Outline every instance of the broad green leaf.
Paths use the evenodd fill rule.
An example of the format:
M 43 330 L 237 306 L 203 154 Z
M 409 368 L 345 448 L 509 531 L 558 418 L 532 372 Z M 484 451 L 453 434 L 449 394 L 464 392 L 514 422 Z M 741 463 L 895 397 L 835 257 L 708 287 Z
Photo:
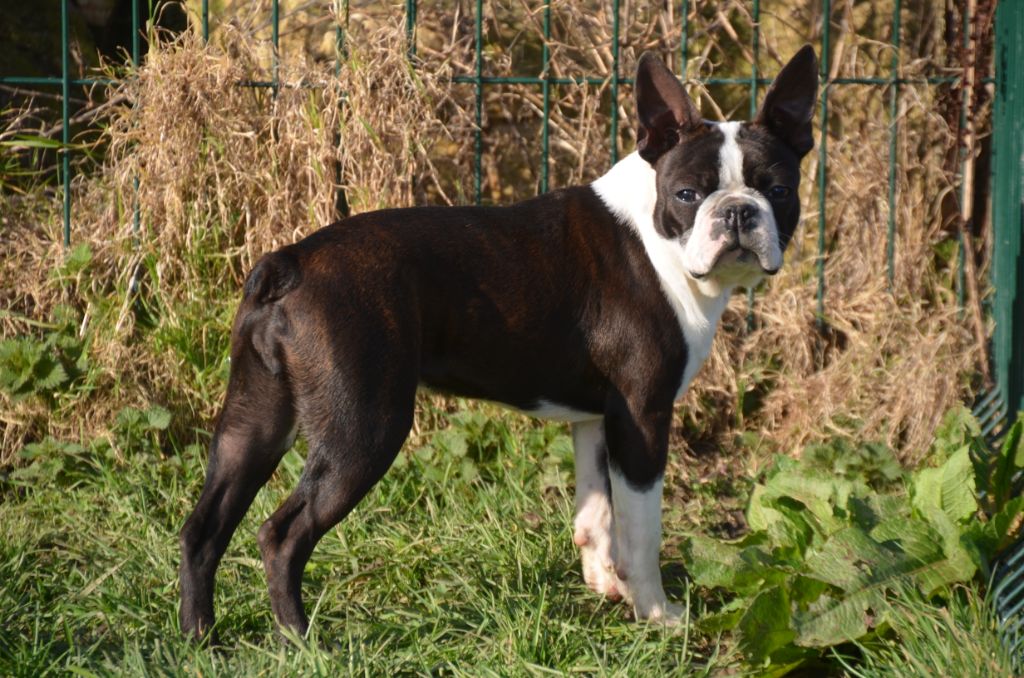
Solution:
M 964 446 L 953 453 L 944 464 L 937 468 L 922 469 L 914 474 L 913 483 L 912 506 L 922 514 L 927 513 L 928 506 L 942 510 L 953 522 L 963 522 L 972 516 L 978 509 L 974 472 L 970 459 L 968 447 Z
M 438 432 L 433 438 L 433 442 L 443 450 L 452 456 L 457 457 L 465 457 L 468 452 L 468 443 L 465 435 L 462 430 L 455 428 L 449 428 Z
M 66 254 L 63 265 L 53 270 L 55 277 L 66 276 L 74 276 L 83 271 L 92 262 L 92 252 L 88 244 L 84 243 L 79 243 Z
M 811 603 L 819 599 L 822 594 L 828 589 L 828 584 L 812 578 L 802 575 L 798 575 L 790 578 L 788 582 L 790 597 L 795 607 L 799 607 L 804 608 Z
M 702 632 L 708 634 L 714 634 L 734 629 L 747 609 L 748 599 L 739 597 L 730 601 L 715 613 L 705 614 L 696 620 L 697 628 Z
M 994 462 L 994 468 L 987 489 L 991 497 L 992 509 L 997 512 L 1002 508 L 1003 504 L 1011 499 L 1014 478 L 1024 467 L 1024 419 L 1018 419 L 1007 434 Z
M 862 497 L 851 497 L 849 504 L 849 517 L 852 524 L 868 532 L 883 522 L 895 518 L 909 517 L 911 511 L 907 496 L 903 494 L 882 494 L 872 493 Z
M 985 554 L 987 560 L 1009 546 L 1012 541 L 1020 532 L 1022 515 L 1024 515 L 1024 497 L 1018 496 L 1006 502 L 999 511 L 994 514 L 985 522 L 976 522 L 971 524 L 968 529 L 968 536 L 981 554 Z
M 830 584 L 848 593 L 854 593 L 877 582 L 879 577 L 887 575 L 897 564 L 899 554 L 885 547 L 859 528 L 849 527 L 837 533 L 819 549 L 812 549 L 808 554 L 806 566 L 808 576 Z
M 760 492 L 756 487 L 752 495 L 748 518 L 752 529 L 767 529 L 770 524 L 780 519 L 779 510 L 781 505 L 796 503 L 806 508 L 809 514 L 804 520 L 820 534 L 826 536 L 831 534 L 845 526 L 845 521 L 836 515 L 835 506 L 844 507 L 854 487 L 853 483 L 838 477 L 830 477 L 822 472 L 795 469 L 778 473 L 768 479 Z
M 790 644 L 780 648 L 772 653 L 768 665 L 759 667 L 756 675 L 760 678 L 779 678 L 790 675 L 796 669 L 806 664 L 808 660 L 812 660 L 820 655 L 820 650 L 800 647 Z M 808 671 L 805 675 L 814 675 Z
M 559 434 L 552 439 L 547 445 L 547 453 L 566 463 L 570 463 L 574 458 L 574 450 L 571 437 L 563 434 Z
M 755 597 L 737 625 L 737 637 L 739 648 L 751 664 L 760 665 L 766 662 L 773 652 L 791 643 L 796 635 L 790 624 L 791 614 L 789 597 L 783 586 L 772 586 L 762 591 Z
M 855 442 L 844 437 L 833 441 L 809 445 L 805 448 L 800 460 L 806 467 L 815 469 L 853 481 L 866 483 L 877 489 L 890 486 L 903 476 L 903 470 L 892 450 L 886 445 L 875 442 Z
M 774 564 L 770 554 L 761 546 L 738 546 L 702 536 L 690 536 L 683 542 L 682 549 L 687 565 L 687 571 L 696 583 L 709 588 L 720 587 L 743 595 L 752 594 L 761 588 L 766 580 L 776 581 L 781 578 L 781 573 L 773 567 Z
M 170 424 L 171 420 L 171 413 L 166 409 L 158 405 L 152 405 L 146 412 L 148 428 L 152 430 L 166 430 Z
M 48 357 L 43 357 L 36 365 L 34 371 L 34 378 L 35 386 L 34 390 L 38 392 L 54 390 L 69 378 L 66 371 L 59 361 Z
M 926 533 L 930 526 L 922 521 L 892 521 L 884 522 L 875 532 L 876 537 L 885 540 L 884 544 L 857 528 L 849 528 L 838 533 L 819 551 L 810 553 L 807 560 L 808 576 L 828 583 L 840 589 L 844 596 L 825 596 L 809 606 L 806 611 L 797 611 L 795 626 L 799 634 L 796 642 L 800 645 L 822 647 L 858 638 L 875 624 L 884 603 L 887 590 L 915 582 L 927 590 L 934 589 L 938 584 L 969 579 L 975 571 L 967 551 L 959 541 L 947 542 L 941 538 L 931 538 L 931 547 L 926 539 L 913 540 L 911 535 L 915 527 Z
M 929 523 L 924 520 L 907 516 L 890 516 L 869 532 L 869 536 L 875 541 L 884 545 L 891 545 L 891 548 L 901 550 L 909 556 L 923 562 L 940 558 L 943 552 L 941 535 Z
M 796 632 L 795 644 L 806 647 L 825 647 L 851 641 L 864 635 L 876 622 L 875 610 L 884 606 L 884 591 L 879 588 L 866 588 L 840 599 L 825 594 L 805 610 L 794 612 L 793 625 Z
M 762 484 L 754 487 L 747 512 L 748 523 L 755 534 L 765 534 L 776 553 L 785 552 L 785 559 L 802 558 L 814 535 L 814 528 L 809 524 L 807 512 L 792 506 L 782 506 Z
M 961 529 L 942 512 L 933 508 L 931 520 L 894 517 L 884 522 L 871 532 L 871 537 L 882 543 L 893 542 L 916 567 L 911 573 L 914 581 L 926 594 L 952 583 L 969 581 L 975 574 L 977 566 L 974 544 L 961 533 Z
M 963 447 L 976 447 L 983 444 L 981 437 L 980 428 L 976 419 L 966 407 L 961 406 L 950 410 L 944 417 L 942 422 L 935 432 L 935 439 L 932 445 L 931 456 L 941 459 L 947 458 Z
M 765 485 L 760 484 L 755 486 L 751 494 L 746 515 L 746 521 L 751 530 L 758 531 L 767 530 L 769 526 L 783 519 L 783 515 L 770 506 L 767 498 Z
M 479 471 L 475 463 L 470 458 L 462 457 L 460 465 L 460 474 L 463 480 L 467 482 L 472 482 L 479 477 Z
M 137 408 L 129 406 L 122 409 L 118 414 L 116 419 L 117 427 L 124 432 L 134 432 L 141 423 L 143 419 L 143 413 Z

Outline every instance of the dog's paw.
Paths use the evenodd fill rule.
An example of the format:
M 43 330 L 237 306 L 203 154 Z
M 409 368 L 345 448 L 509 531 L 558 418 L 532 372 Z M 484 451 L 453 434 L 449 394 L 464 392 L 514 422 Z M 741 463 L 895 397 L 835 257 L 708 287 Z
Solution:
M 588 545 L 581 547 L 581 557 L 584 581 L 590 589 L 612 601 L 620 601 L 626 596 L 626 589 L 622 581 L 617 577 L 613 563 L 608 555 L 603 555 L 599 549 Z
M 653 624 L 661 625 L 669 627 L 681 625 L 687 618 L 688 613 L 685 607 L 671 603 L 666 602 L 652 605 L 645 609 L 641 609 L 636 606 L 634 610 L 637 621 L 644 621 Z

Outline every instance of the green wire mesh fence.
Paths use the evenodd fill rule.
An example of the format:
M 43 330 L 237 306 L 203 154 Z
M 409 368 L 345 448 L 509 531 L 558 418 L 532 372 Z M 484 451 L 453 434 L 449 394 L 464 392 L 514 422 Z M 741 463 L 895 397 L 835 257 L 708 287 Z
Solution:
M 539 188 L 542 193 L 549 189 L 550 163 L 549 119 L 552 86 L 584 83 L 610 86 L 609 126 L 609 150 L 612 163 L 618 160 L 620 149 L 619 91 L 621 85 L 632 86 L 632 78 L 621 75 L 620 0 L 611 0 L 612 38 L 612 64 L 610 77 L 557 78 L 549 74 L 552 0 L 542 1 L 543 46 L 543 72 L 536 76 L 489 76 L 484 73 L 484 0 L 474 0 L 474 73 L 456 76 L 454 82 L 474 87 L 476 128 L 474 132 L 473 197 L 478 204 L 482 200 L 484 143 L 483 112 L 486 87 L 506 85 L 532 85 L 542 90 Z M 900 75 L 901 0 L 895 0 L 892 16 L 892 54 L 889 77 L 830 77 L 831 21 L 822 21 L 820 53 L 821 90 L 818 115 L 823 130 L 829 119 L 829 95 L 834 88 L 850 85 L 867 85 L 888 88 L 889 128 L 888 206 L 886 240 L 887 275 L 891 285 L 894 276 L 897 229 L 897 185 L 900 90 L 904 85 L 956 85 L 959 76 L 935 76 L 924 78 L 907 78 Z M 72 226 L 69 102 L 72 88 L 107 83 L 101 78 L 72 78 L 69 63 L 68 0 L 61 0 L 62 75 L 58 77 L 0 76 L 0 84 L 38 86 L 60 85 L 62 125 L 61 181 L 64 205 L 63 228 L 65 246 L 70 244 Z M 826 187 L 829 182 L 828 135 L 821 134 L 817 150 L 818 251 L 817 264 L 817 310 L 820 323 L 825 314 L 826 225 L 829 218 Z M 761 0 L 751 0 L 749 11 L 752 23 L 750 47 L 753 56 L 748 77 L 712 77 L 701 80 L 704 85 L 746 85 L 749 90 L 749 111 L 754 115 L 760 90 L 771 81 L 759 73 Z M 271 79 L 241 82 L 241 86 L 277 89 L 281 14 L 279 0 L 270 0 L 272 56 Z M 683 0 L 678 7 L 683 26 L 678 51 L 685 69 L 690 50 L 689 20 L 691 1 Z M 404 0 L 409 56 L 416 54 L 417 0 Z M 140 57 L 140 0 L 132 0 L 132 30 L 131 63 L 137 65 Z M 342 19 L 336 28 L 339 62 L 344 50 L 344 25 L 348 12 L 348 2 L 341 2 L 335 13 Z M 200 16 L 202 36 L 208 40 L 210 32 L 209 0 L 202 0 Z M 822 0 L 822 16 L 832 16 L 832 0 Z M 1020 401 L 1001 387 L 1004 401 Z M 964 284 L 959 284 L 958 293 L 962 299 Z M 962 258 L 958 280 L 963 281 Z M 967 97 L 962 100 L 966 116 Z

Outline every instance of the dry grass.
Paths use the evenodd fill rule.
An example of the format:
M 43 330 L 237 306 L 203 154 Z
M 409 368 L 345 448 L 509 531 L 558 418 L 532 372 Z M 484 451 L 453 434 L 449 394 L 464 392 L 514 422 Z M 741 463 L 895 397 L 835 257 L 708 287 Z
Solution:
M 452 79 L 474 71 L 472 3 L 420 2 L 415 68 L 410 68 L 399 7 L 352 2 L 346 36 L 347 56 L 335 74 L 333 18 L 307 8 L 284 12 L 279 89 L 240 87 L 240 81 L 270 79 L 269 32 L 263 8 L 224 11 L 208 46 L 192 33 L 158 43 L 134 78 L 122 81 L 108 94 L 125 102 L 107 113 L 104 164 L 76 177 L 74 242 L 89 242 L 97 257 L 89 277 L 55 286 L 46 273 L 60 257 L 57 205 L 5 197 L 6 234 L 0 237 L 1 300 L 18 315 L 0 317 L 4 337 L 33 329 L 26 319 L 44 320 L 57 301 L 76 303 L 98 329 L 90 350 L 103 372 L 89 397 L 52 421 L 27 403 L 4 407 L 1 461 L 44 432 L 76 436 L 108 426 L 112 411 L 125 404 L 155 400 L 172 405 L 184 426 L 201 425 L 212 416 L 218 394 L 194 385 L 194 367 L 139 328 L 139 298 L 156 313 L 160 327 L 184 327 L 212 289 L 220 296 L 202 319 L 209 329 L 187 335 L 213 355 L 244 273 L 257 256 L 335 220 L 338 176 L 352 211 L 429 202 L 472 201 L 474 87 Z M 924 449 L 942 412 L 969 396 L 978 361 L 970 333 L 957 312 L 949 231 L 940 204 L 956 179 L 944 168 L 955 134 L 935 112 L 948 92 L 914 85 L 901 96 L 895 279 L 890 290 L 886 277 L 888 135 L 887 100 L 881 87 L 834 88 L 828 134 L 826 332 L 815 325 L 817 241 L 816 155 L 805 161 L 804 221 L 788 254 L 788 267 L 757 296 L 755 330 L 746 331 L 746 299 L 736 296 L 707 366 L 679 410 L 684 437 L 728 445 L 739 429 L 762 431 L 783 452 L 836 432 L 887 440 L 911 458 Z M 506 202 L 535 194 L 539 182 L 541 89 L 535 86 L 504 85 L 485 88 L 483 194 L 487 202 Z M 551 187 L 590 181 L 608 167 L 610 83 L 551 87 Z M 552 5 L 551 75 L 608 77 L 613 66 L 609 2 L 563 2 Z M 746 2 L 691 3 L 689 78 L 749 74 L 750 17 Z M 889 75 L 889 4 L 837 2 L 833 19 L 833 76 Z M 540 75 L 540 3 L 505 0 L 485 3 L 485 74 Z M 629 75 L 640 52 L 651 48 L 669 56 L 678 73 L 679 15 L 623 1 L 620 72 Z M 772 75 L 800 43 L 820 40 L 819 7 L 795 3 L 762 13 L 760 71 Z M 943 74 L 942 19 L 928 1 L 904 2 L 903 73 L 909 75 Z M 750 98 L 744 86 L 701 88 L 693 83 L 707 117 L 747 116 Z M 618 103 L 620 156 L 633 149 L 631 87 L 622 85 Z M 740 423 L 736 414 L 741 397 L 761 400 Z M 135 234 L 130 211 L 137 199 L 144 228 Z

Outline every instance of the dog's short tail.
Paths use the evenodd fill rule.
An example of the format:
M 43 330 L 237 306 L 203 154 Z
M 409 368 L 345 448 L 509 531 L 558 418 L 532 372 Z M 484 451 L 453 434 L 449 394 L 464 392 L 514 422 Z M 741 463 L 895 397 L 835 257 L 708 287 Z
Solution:
M 276 251 L 264 255 L 257 263 L 250 273 L 244 285 L 244 298 L 253 302 L 258 305 L 262 305 L 278 300 L 297 287 L 302 279 L 298 263 L 293 255 L 284 251 Z
M 301 281 L 301 269 L 294 255 L 285 251 L 277 251 L 263 256 L 249 274 L 244 286 L 243 301 L 238 314 L 239 335 L 234 339 L 251 345 L 263 366 L 273 375 L 280 376 L 283 370 L 281 346 L 291 332 L 288 319 L 281 305 L 276 303 L 297 287 Z

